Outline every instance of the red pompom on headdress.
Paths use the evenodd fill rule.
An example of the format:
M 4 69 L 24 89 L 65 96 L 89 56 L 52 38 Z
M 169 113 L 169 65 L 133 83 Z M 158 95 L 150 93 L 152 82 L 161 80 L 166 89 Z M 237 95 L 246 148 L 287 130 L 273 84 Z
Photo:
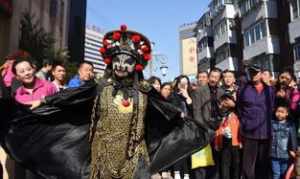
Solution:
M 142 53 L 147 53 L 151 50 L 150 49 L 148 46 L 144 45 L 141 47 L 141 50 L 144 52 Z
M 151 54 L 144 54 L 144 60 L 146 61 L 150 61 L 152 58 Z
M 144 67 L 142 66 L 144 65 L 138 64 L 135 66 L 135 70 L 138 72 L 139 72 L 143 71 Z
M 131 39 L 133 43 L 134 42 L 135 43 L 139 43 L 141 40 L 141 36 L 137 35 L 133 35 Z
M 105 38 L 103 41 L 103 46 L 106 47 L 110 45 L 110 44 Z
M 117 32 L 114 32 L 112 38 L 114 39 L 112 40 L 119 41 L 121 37 L 121 33 Z
M 106 52 L 106 48 L 103 47 L 99 49 L 99 51 L 102 55 L 103 54 Z
M 108 65 L 112 63 L 110 62 L 112 62 L 110 58 L 105 58 L 104 61 L 105 64 Z

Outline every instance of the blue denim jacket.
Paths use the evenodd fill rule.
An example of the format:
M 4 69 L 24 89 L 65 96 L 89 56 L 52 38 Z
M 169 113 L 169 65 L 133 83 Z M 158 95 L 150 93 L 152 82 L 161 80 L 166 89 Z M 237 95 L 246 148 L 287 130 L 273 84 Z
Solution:
M 289 159 L 289 151 L 296 151 L 297 147 L 296 129 L 294 124 L 292 121 L 288 120 L 286 122 L 282 123 L 275 119 L 276 120 L 272 120 L 272 141 L 271 156 L 272 158 Z

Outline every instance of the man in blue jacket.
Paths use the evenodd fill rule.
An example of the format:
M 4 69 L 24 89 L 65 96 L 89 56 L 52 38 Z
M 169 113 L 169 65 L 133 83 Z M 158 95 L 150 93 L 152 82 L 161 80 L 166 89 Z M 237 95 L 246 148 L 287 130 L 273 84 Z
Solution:
M 245 86 L 240 88 L 238 99 L 238 108 L 240 116 L 241 122 L 241 134 L 244 140 L 243 167 L 242 171 L 245 179 L 265 179 L 269 178 L 269 173 L 270 169 L 269 162 L 269 155 L 271 132 L 271 125 L 272 113 L 274 102 L 274 94 L 273 87 L 267 85 L 263 83 L 261 69 L 256 66 L 253 66 L 248 69 L 249 76 L 251 80 Z
M 70 88 L 74 88 L 82 86 L 85 82 L 93 80 L 94 76 L 94 68 L 92 63 L 84 61 L 85 62 L 83 62 L 79 64 L 78 75 L 76 75 L 69 81 L 68 86 Z

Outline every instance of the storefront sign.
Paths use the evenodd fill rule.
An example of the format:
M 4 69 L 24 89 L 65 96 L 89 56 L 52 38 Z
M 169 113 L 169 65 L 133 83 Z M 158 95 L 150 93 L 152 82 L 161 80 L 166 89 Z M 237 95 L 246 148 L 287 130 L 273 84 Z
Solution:
M 182 40 L 182 74 L 187 75 L 196 75 L 197 73 L 198 66 L 197 57 L 197 39 L 193 37 L 191 38 L 190 38 Z

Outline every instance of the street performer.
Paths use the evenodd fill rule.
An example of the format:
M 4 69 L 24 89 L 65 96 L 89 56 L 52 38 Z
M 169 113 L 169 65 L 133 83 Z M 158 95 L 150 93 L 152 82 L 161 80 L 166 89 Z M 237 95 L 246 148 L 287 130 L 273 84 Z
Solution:
M 79 87 L 64 90 L 52 96 L 45 97 L 42 101 L 35 101 L 30 108 L 18 104 L 12 107 L 14 115 L 10 115 L 11 121 L 8 134 L 4 135 L 5 147 L 11 156 L 24 166 L 45 179 L 61 179 L 65 178 L 80 179 L 145 179 L 150 178 L 152 174 L 165 170 L 179 160 L 189 156 L 196 150 L 206 146 L 211 138 L 207 131 L 191 117 L 183 115 L 181 108 L 165 100 L 161 99 L 157 91 L 143 79 L 143 71 L 151 58 L 151 48 L 150 41 L 143 35 L 137 32 L 127 30 L 123 24 L 119 30 L 109 32 L 104 36 L 103 45 L 100 51 L 107 65 L 104 77 L 97 85 L 93 82 L 85 84 Z

